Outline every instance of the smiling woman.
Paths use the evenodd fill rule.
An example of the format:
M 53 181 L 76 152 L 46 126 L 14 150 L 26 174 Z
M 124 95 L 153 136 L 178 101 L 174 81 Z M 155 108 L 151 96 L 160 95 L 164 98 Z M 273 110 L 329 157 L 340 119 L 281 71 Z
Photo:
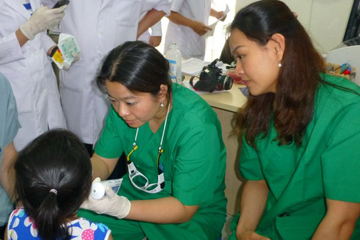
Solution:
M 112 50 L 106 58 L 97 81 L 99 87 L 107 93 L 112 104 L 101 136 L 97 144 L 92 158 L 93 176 L 106 179 L 113 170 L 120 156 L 124 151 L 127 156 L 128 173 L 124 177 L 121 189 L 117 195 L 109 189 L 106 196 L 99 200 L 89 199 L 83 206 L 91 210 L 105 215 L 99 215 L 89 211 L 80 211 L 79 215 L 107 224 L 110 228 L 115 239 L 141 239 L 146 236 L 150 239 L 218 239 L 225 221 L 226 209 L 225 186 L 224 182 L 226 154 L 221 132 L 221 127 L 216 114 L 206 102 L 194 92 L 171 81 L 169 77 L 169 64 L 162 54 L 151 46 L 142 42 L 128 42 Z

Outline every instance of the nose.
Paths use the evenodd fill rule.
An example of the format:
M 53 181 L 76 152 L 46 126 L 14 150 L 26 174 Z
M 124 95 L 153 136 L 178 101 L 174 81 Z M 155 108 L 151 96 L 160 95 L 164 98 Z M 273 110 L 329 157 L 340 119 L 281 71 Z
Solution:
M 128 115 L 129 115 L 129 111 L 126 105 L 127 104 L 122 103 L 118 103 L 120 104 L 117 104 L 117 106 L 115 110 L 116 110 L 120 117 L 124 117 Z
M 237 60 L 236 63 L 235 71 L 236 75 L 240 76 L 240 75 L 244 74 L 244 72 L 241 61 L 239 60 Z

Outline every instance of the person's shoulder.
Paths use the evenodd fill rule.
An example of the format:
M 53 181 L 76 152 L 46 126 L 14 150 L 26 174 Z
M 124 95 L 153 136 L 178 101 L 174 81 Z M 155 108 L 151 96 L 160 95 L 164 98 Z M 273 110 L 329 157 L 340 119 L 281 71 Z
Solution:
M 174 94 L 174 103 L 178 116 L 187 121 L 192 121 L 192 122 L 196 121 L 200 123 L 211 122 L 215 119 L 217 119 L 214 111 L 206 101 L 195 92 L 185 87 L 179 85 L 174 87 L 175 88 L 173 92 Z
M 84 232 L 87 229 L 91 229 L 94 231 L 95 235 L 95 237 L 100 237 L 99 233 L 100 234 L 103 236 L 105 236 L 109 234 L 110 232 L 110 230 L 105 224 L 97 222 L 94 222 L 90 220 L 83 218 L 79 218 L 78 221 L 78 223 L 81 227 Z M 98 239 L 100 238 L 96 238 L 94 239 Z
M 324 74 L 322 80 L 323 78 L 324 82 L 319 89 L 319 95 L 327 95 L 326 98 L 330 99 L 343 104 L 347 104 L 355 102 L 360 102 L 360 87 L 356 84 L 345 78 L 340 77 L 326 74 Z

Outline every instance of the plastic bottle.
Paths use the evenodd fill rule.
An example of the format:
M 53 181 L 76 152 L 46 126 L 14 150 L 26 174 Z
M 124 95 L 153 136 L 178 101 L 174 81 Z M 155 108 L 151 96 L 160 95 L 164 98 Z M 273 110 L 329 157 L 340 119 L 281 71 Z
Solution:
M 182 80 L 181 67 L 182 56 L 180 51 L 178 50 L 177 45 L 175 42 L 172 42 L 169 47 L 169 49 L 166 53 L 166 57 L 169 62 L 170 66 L 170 72 L 171 80 L 174 82 L 181 84 Z

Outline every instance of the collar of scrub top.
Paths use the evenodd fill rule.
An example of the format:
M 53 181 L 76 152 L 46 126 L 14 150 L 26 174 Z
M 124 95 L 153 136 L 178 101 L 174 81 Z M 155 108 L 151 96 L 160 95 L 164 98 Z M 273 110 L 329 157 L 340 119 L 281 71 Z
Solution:
M 138 189 L 148 193 L 152 193 L 152 194 L 160 192 L 165 186 L 165 182 L 164 177 L 163 168 L 162 164 L 158 164 L 161 156 L 164 151 L 162 148 L 162 145 L 165 133 L 167 122 L 169 112 L 170 108 L 170 104 L 169 102 L 165 120 L 164 125 L 163 131 L 159 147 L 157 159 L 158 179 L 157 183 L 153 183 L 149 184 L 149 181 L 147 177 L 137 170 L 133 162 L 131 162 L 130 157 L 130 156 L 134 151 L 138 149 L 138 145 L 136 143 L 139 130 L 139 128 L 137 128 L 134 141 L 133 143 L 133 147 L 129 154 L 127 156 L 127 163 L 129 175 L 129 178 L 133 186 Z M 140 177 L 144 179 L 145 180 L 145 184 L 143 186 L 139 186 L 132 180 L 136 177 Z

